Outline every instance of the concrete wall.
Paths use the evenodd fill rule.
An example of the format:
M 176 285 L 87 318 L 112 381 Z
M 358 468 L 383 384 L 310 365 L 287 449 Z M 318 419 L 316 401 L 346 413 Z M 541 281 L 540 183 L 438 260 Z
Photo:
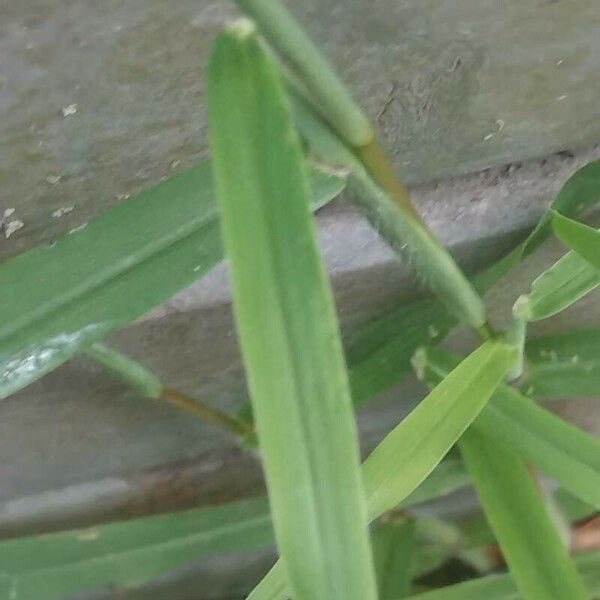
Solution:
M 600 41 L 600 13 L 595 0 L 548 1 L 536 0 L 307 0 L 292 7 L 342 73 L 383 134 L 399 171 L 410 184 L 425 218 L 469 271 L 483 266 L 525 234 L 565 180 L 577 167 L 600 155 Z M 84 223 L 132 194 L 197 161 L 207 150 L 202 77 L 210 44 L 223 21 L 236 13 L 229 3 L 183 0 L 173 3 L 144 0 L 48 0 L 0 1 L 0 215 L 10 207 L 24 226 L 9 237 L 0 229 L 0 261 Z M 229 436 L 172 408 L 139 398 L 85 359 L 76 359 L 0 405 L 0 534 L 9 535 L 185 506 L 214 503 L 259 493 L 262 487 L 258 458 L 239 449 Z M 231 410 L 246 394 L 231 317 L 225 265 L 113 337 L 114 344 L 151 365 L 168 382 Z M 343 325 L 348 330 L 421 292 L 404 265 L 392 254 L 366 222 L 341 199 L 318 214 L 319 230 Z M 408 411 L 423 390 L 411 380 L 360 414 L 365 447 L 370 446 Z M 508 307 L 533 274 L 561 251 L 555 245 L 536 255 L 490 299 L 494 307 Z M 563 329 L 574 323 L 599 323 L 597 295 L 537 328 L 541 331 Z M 599 430 L 589 402 L 568 410 L 573 418 Z

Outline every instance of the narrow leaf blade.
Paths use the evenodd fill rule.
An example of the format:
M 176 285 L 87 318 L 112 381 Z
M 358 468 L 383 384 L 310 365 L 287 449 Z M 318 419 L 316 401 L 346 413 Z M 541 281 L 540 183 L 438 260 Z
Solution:
M 563 487 L 591 505 L 600 509 L 600 440 L 544 409 L 511 387 L 501 384 L 474 423 L 472 427 L 505 448 L 509 448 L 560 482 Z M 458 359 L 444 350 L 427 348 L 424 371 L 425 379 L 430 385 L 435 385 L 456 363 Z
M 408 600 L 521 600 L 522 598 L 514 578 L 510 573 L 496 575 L 491 575 L 475 579 L 438 589 L 410 596 Z M 582 554 L 574 558 L 575 564 L 591 597 L 596 597 L 600 592 L 600 550 Z
M 206 273 L 223 259 L 217 207 L 214 197 L 210 162 L 205 161 L 197 166 L 166 181 L 111 209 L 82 229 L 60 237 L 53 245 L 39 247 L 16 257 L 0 267 L 0 398 L 6 397 L 39 378 L 110 332 L 145 313 Z M 311 171 L 312 207 L 318 208 L 339 193 L 344 185 L 344 177 L 312 167 Z
M 518 301 L 514 309 L 529 321 L 536 321 L 550 317 L 567 308 L 600 285 L 600 272 L 575 252 L 568 252 L 549 268 L 541 274 L 532 282 L 529 294 Z
M 583 600 L 588 597 L 585 588 L 551 519 L 543 499 L 523 461 L 514 454 L 474 429 L 469 429 L 461 439 L 459 444 L 488 519 L 518 586 L 526 600 L 565 600 Z
M 557 236 L 596 269 L 600 269 L 600 231 L 581 223 L 568 218 L 558 213 L 554 213 L 552 222 L 553 228 Z
M 524 244 L 524 254 L 529 254 L 547 238 L 551 231 L 552 227 L 553 211 L 574 218 L 596 206 L 600 201 L 600 158 L 584 166 L 574 173 L 564 184 L 546 212 Z
M 505 376 L 516 356 L 516 349 L 500 342 L 486 342 L 463 361 L 378 445 L 364 463 L 363 472 L 370 513 L 373 518 L 394 507 L 420 484 L 422 480 L 430 473 L 483 408 L 495 389 Z
M 245 21 L 223 32 L 216 41 L 209 68 L 208 98 L 214 166 L 227 254 L 231 263 L 235 314 L 265 466 L 275 529 L 293 594 L 298 600 L 337 597 L 366 600 L 376 597 L 375 579 L 367 531 L 366 508 L 360 476 L 357 436 L 332 296 L 318 252 L 314 224 L 308 206 L 309 185 L 304 170 L 300 144 L 292 124 L 291 113 L 275 67 L 249 22 Z
M 268 546 L 273 539 L 269 507 L 265 498 L 239 502 L 214 508 L 200 509 L 142 518 L 84 529 L 22 538 L 0 543 L 0 583 L 4 578 L 13 595 L 1 596 L 17 600 L 50 600 L 91 590 L 110 584 L 125 586 L 135 585 L 164 573 L 188 561 L 212 554 Z

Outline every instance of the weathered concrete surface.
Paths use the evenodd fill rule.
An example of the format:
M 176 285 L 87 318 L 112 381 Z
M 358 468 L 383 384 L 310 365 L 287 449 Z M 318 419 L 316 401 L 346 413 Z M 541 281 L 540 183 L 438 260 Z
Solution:
M 189 164 L 206 152 L 206 120 L 203 108 L 203 76 L 211 41 L 225 19 L 236 14 L 228 1 L 189 0 L 167 3 L 156 0 L 39 0 L 23 2 L 0 1 L 0 209 L 14 208 L 24 227 L 7 240 L 0 235 L 0 258 L 23 250 L 81 224 L 136 191 Z M 595 142 L 600 136 L 600 14 L 596 1 L 492 0 L 304 0 L 293 7 L 339 69 L 372 118 L 376 120 L 404 178 L 413 184 Z M 74 206 L 62 219 L 51 216 L 57 209 Z
M 312 0 L 293 6 L 342 72 L 379 126 L 400 170 L 412 184 L 421 212 L 467 269 L 474 270 L 490 261 L 530 228 L 562 183 L 578 167 L 600 154 L 592 144 L 600 139 L 600 16 L 595 0 L 550 1 L 398 0 Z M 141 0 L 111 1 L 74 0 L 23 2 L 0 1 L 0 111 L 0 212 L 12 207 L 25 226 L 7 239 L 0 230 L 0 260 L 79 225 L 132 193 L 197 160 L 207 150 L 202 75 L 210 42 L 223 20 L 235 13 L 227 3 L 185 0 L 175 3 Z M 138 398 L 85 359 L 76 359 L 0 405 L 0 536 L 193 505 L 207 504 L 259 493 L 262 485 L 257 457 L 238 449 L 233 438 L 170 407 Z M 169 382 L 230 410 L 245 394 L 231 316 L 225 266 L 221 267 L 113 338 L 114 344 L 149 364 Z M 336 293 L 336 301 L 344 327 L 350 329 L 421 292 L 417 284 L 364 220 L 341 201 L 321 212 L 318 219 L 322 245 Z M 359 415 L 365 450 L 401 419 L 423 390 L 410 380 Z M 561 250 L 557 245 L 539 252 L 490 298 L 492 307 L 506 310 L 532 277 Z M 598 294 L 535 329 L 539 331 L 600 322 Z M 589 402 L 570 416 L 597 430 L 600 420 Z M 168 597 L 198 599 L 202 585 L 185 578 L 184 590 Z M 458 332 L 452 342 L 466 348 L 470 336 Z M 62 217 L 51 217 L 58 208 L 75 207 Z M 130 597 L 150 598 L 148 589 Z M 550 154 L 566 149 L 576 153 Z

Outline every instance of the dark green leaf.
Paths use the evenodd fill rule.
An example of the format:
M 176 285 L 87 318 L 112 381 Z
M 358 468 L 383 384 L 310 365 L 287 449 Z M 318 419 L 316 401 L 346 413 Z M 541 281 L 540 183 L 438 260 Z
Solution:
M 215 508 L 199 509 L 131 520 L 92 528 L 23 538 L 0 543 L 0 590 L 3 580 L 12 593 L 0 597 L 13 600 L 53 600 L 111 584 L 126 586 L 134 585 L 162 574 L 184 563 L 211 554 L 267 546 L 273 539 L 268 503 L 265 498 L 240 502 Z
M 83 228 L 61 237 L 52 245 L 37 248 L 16 257 L 0 267 L 0 398 L 6 397 L 50 371 L 85 347 L 148 311 L 200 277 L 217 264 L 223 257 L 217 210 L 214 198 L 210 163 L 205 162 L 168 180 L 109 211 Z M 313 206 L 317 207 L 337 195 L 344 185 L 344 179 L 331 173 L 312 169 Z
M 235 315 L 264 462 L 276 536 L 295 599 L 339 598 L 363 600 L 376 599 L 376 584 L 367 530 L 366 504 L 360 476 L 357 434 L 332 295 L 318 250 L 314 223 L 309 208 L 309 187 L 298 137 L 292 123 L 291 112 L 275 66 L 250 23 L 244 21 L 222 32 L 215 44 L 208 71 L 208 101 L 214 169 L 222 220 L 224 242 L 230 262 Z

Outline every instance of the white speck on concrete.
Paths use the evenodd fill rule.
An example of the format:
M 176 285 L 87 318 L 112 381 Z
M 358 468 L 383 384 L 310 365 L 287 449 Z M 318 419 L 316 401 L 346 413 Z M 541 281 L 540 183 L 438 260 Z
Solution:
M 564 63 L 564 59 L 560 59 L 556 62 L 556 66 L 560 66 Z
M 61 207 L 52 212 L 52 217 L 55 218 L 60 218 L 66 214 L 67 214 L 74 210 L 74 205 L 71 205 L 67 206 Z
M 49 184 L 54 185 L 60 182 L 62 178 L 63 177 L 59 174 L 49 174 L 46 178 L 46 180 Z
M 567 97 L 567 95 L 565 94 L 558 96 L 556 98 L 557 101 L 562 101 L 566 99 Z
M 13 234 L 22 228 L 24 224 L 21 220 L 15 219 L 4 224 L 4 232 L 7 239 Z
M 485 142 L 491 139 L 495 136 L 495 133 L 488 133 L 483 139 L 484 143 Z
M 78 109 L 78 104 L 74 103 L 62 108 L 61 110 L 63 118 L 69 117 L 70 116 L 76 114 Z
M 79 231 L 80 231 L 86 227 L 87 227 L 88 223 L 83 223 L 83 224 L 69 231 L 68 234 L 73 234 Z
M 5 209 L 3 215 L 3 219 L 5 220 L 12 216 L 15 212 L 16 209 L 12 207 Z

